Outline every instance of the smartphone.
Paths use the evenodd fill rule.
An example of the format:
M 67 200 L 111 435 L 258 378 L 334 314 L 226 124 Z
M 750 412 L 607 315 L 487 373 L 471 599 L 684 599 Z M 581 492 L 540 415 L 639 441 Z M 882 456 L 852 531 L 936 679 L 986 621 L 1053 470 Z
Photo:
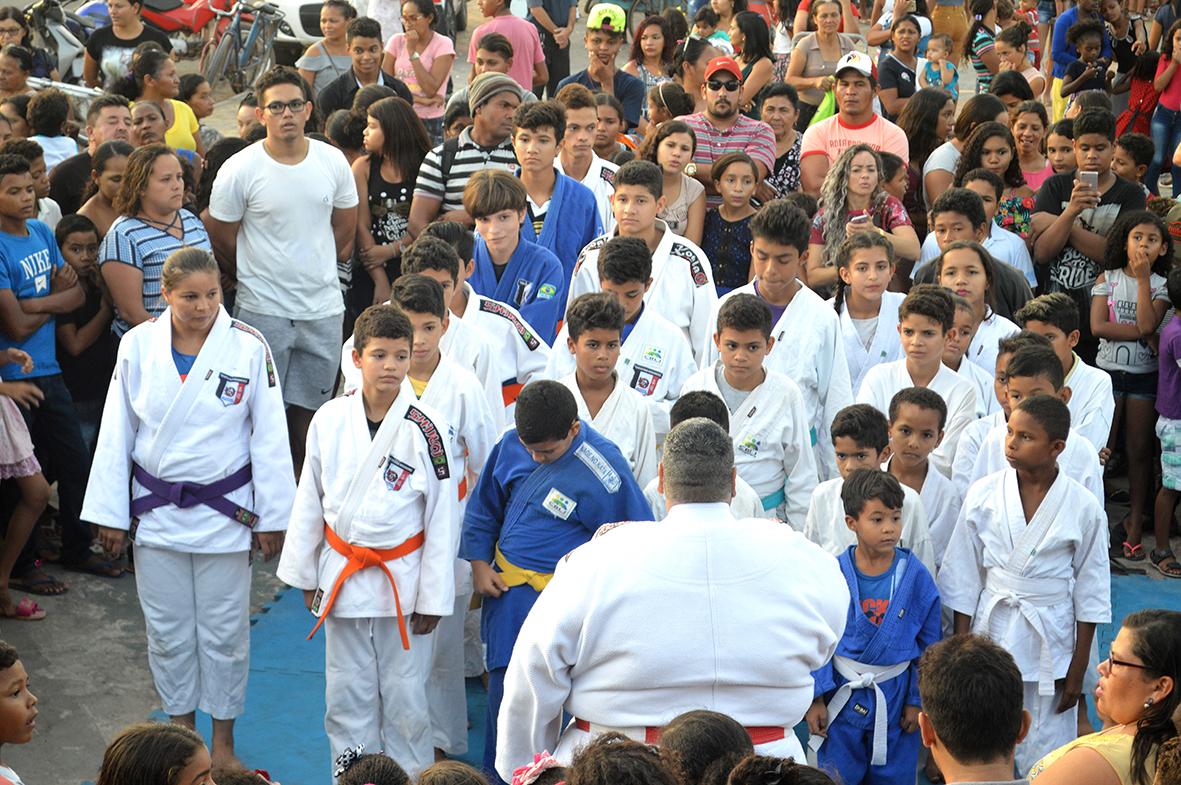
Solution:
M 870 222 L 870 216 L 865 214 L 860 214 L 855 216 L 851 217 L 849 222 L 853 224 L 862 224 Z
M 1087 187 L 1093 190 L 1098 190 L 1098 181 L 1099 177 L 1098 172 L 1092 171 L 1081 171 L 1079 175 L 1081 181 L 1087 185 Z

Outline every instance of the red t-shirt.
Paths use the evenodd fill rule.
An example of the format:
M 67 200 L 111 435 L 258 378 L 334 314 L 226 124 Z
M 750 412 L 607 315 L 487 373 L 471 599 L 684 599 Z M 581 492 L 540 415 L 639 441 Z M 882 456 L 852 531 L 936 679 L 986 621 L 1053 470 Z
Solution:
M 797 7 L 797 13 L 801 11 L 806 13 L 809 12 L 811 6 L 812 0 L 800 0 L 800 1 Z M 844 25 L 844 18 L 842 13 L 841 21 L 837 32 L 845 32 Z M 854 4 L 853 9 L 853 13 L 855 17 L 860 18 L 860 15 L 856 6 Z

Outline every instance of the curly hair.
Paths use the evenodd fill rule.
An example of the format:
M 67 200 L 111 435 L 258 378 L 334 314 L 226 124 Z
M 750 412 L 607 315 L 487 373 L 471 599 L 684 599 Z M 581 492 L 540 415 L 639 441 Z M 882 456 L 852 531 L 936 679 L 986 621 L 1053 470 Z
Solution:
M 163 144 L 151 144 L 137 149 L 129 156 L 123 179 L 112 205 L 119 215 L 134 216 L 140 211 L 142 196 L 148 187 L 156 161 L 163 157 L 170 156 L 180 161 L 179 157 L 173 149 Z
M 848 213 L 848 183 L 853 159 L 864 152 L 872 155 L 879 173 L 878 182 L 869 198 L 869 207 L 871 214 L 886 201 L 888 194 L 883 190 L 881 177 L 882 163 L 879 153 L 867 144 L 858 144 L 848 148 L 841 154 L 828 172 L 822 185 L 819 206 L 825 215 L 825 223 L 823 232 L 824 248 L 824 259 L 834 259 L 846 237 L 845 226 Z
M 1166 223 L 1160 216 L 1148 210 L 1123 211 L 1108 234 L 1103 262 L 1103 268 L 1107 271 L 1124 269 L 1129 263 L 1127 244 L 1129 236 L 1135 227 L 1142 225 L 1150 225 L 1157 229 L 1162 239 L 1162 250 L 1166 251 L 1151 264 L 1151 273 L 1166 277 L 1173 261 L 1174 241 Z
M 694 710 L 679 715 L 666 726 L 661 737 L 661 755 L 675 775 L 678 785 L 724 785 L 731 771 L 740 760 L 754 753 L 749 735 L 743 726 L 727 715 L 707 710 Z
M 637 158 L 650 161 L 658 165 L 658 147 L 667 138 L 675 134 L 688 134 L 695 152 L 696 148 L 696 134 L 688 124 L 680 120 L 673 119 L 662 123 L 656 129 L 655 133 L 649 133 L 636 151 Z
M 1012 154 L 1007 170 L 1000 175 L 1008 188 L 1018 188 L 1027 184 L 1020 167 L 1016 143 L 1011 131 L 1006 125 L 998 122 L 987 122 L 979 125 L 968 140 L 956 170 L 954 180 L 957 187 L 962 184 L 964 176 L 972 170 L 984 166 L 981 162 L 984 146 L 988 140 L 997 137 L 1003 138 L 1010 148 Z
M 792 758 L 782 758 L 754 755 L 750 755 L 738 763 L 730 774 L 727 785 L 835 785 L 834 781 L 825 772 L 809 766 L 797 763 Z
M 1170 676 L 1175 682 L 1168 696 L 1145 709 L 1136 724 L 1136 732 L 1132 746 L 1131 771 L 1133 782 L 1139 785 L 1148 785 L 1152 778 L 1147 771 L 1147 762 L 1157 746 L 1179 734 L 1173 720 L 1181 703 L 1181 692 L 1178 688 L 1178 681 L 1181 677 L 1181 612 L 1157 609 L 1147 609 L 1131 614 L 1123 620 L 1123 627 L 1133 633 L 1132 651 L 1146 666 L 1140 672 L 1142 676 Z
M 655 748 L 629 739 L 621 734 L 612 731 L 600 735 L 581 748 L 575 755 L 566 773 L 568 785 L 677 785 L 673 776 L 662 760 Z

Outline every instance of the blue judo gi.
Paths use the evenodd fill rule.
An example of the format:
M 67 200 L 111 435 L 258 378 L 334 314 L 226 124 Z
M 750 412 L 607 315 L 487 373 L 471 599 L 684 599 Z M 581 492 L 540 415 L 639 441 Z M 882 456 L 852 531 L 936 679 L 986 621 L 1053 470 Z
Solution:
M 561 297 L 560 313 L 565 313 L 569 288 L 568 283 L 572 278 L 575 265 L 583 248 L 596 238 L 605 233 L 594 194 L 590 189 L 569 177 L 555 171 L 556 180 L 540 235 L 536 234 L 531 221 L 525 220 L 521 237 L 549 249 L 561 263 L 567 286 Z
M 896 548 L 897 563 L 894 588 L 880 626 L 869 619 L 862 609 L 854 558 L 855 546 L 851 546 L 837 559 L 852 595 L 845 630 L 834 656 L 877 667 L 910 662 L 901 674 L 878 685 L 885 699 L 887 755 L 885 765 L 871 765 L 877 700 L 873 687 L 854 689 L 835 719 L 830 708 L 827 736 L 816 755 L 820 769 L 837 772 L 845 785 L 913 785 L 920 744 L 919 732 L 903 733 L 900 723 L 904 705 L 921 706 L 918 687 L 918 661 L 926 647 L 941 639 L 940 597 L 933 577 L 909 549 Z M 814 672 L 815 694 L 830 704 L 841 686 L 849 681 L 830 663 Z
M 519 440 L 515 429 L 508 430 L 493 449 L 468 503 L 462 529 L 459 557 L 469 561 L 480 560 L 495 564 L 497 549 L 510 565 L 544 574 L 552 573 L 561 557 L 588 541 L 601 524 L 623 521 L 652 521 L 652 511 L 619 448 L 583 421 L 580 431 L 564 454 L 551 464 L 537 464 Z M 519 630 L 540 593 L 528 583 L 511 587 L 498 598 L 483 597 L 481 635 L 486 644 L 489 687 L 484 769 L 495 777 L 496 722 L 502 697 L 505 674 Z
M 525 228 L 521 237 L 498 282 L 485 241 L 477 232 L 474 250 L 474 271 L 467 281 L 476 293 L 515 307 L 548 345 L 552 345 L 564 310 L 561 305 L 565 300 L 570 281 L 557 257 L 545 247 L 526 240 Z

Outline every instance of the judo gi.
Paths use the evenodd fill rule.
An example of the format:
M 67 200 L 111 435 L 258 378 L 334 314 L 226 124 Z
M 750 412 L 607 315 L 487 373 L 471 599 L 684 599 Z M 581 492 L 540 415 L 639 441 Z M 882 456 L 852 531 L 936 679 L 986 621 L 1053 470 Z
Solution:
M 758 495 L 744 479 L 735 476 L 735 494 L 729 506 L 733 517 L 738 520 L 743 520 L 749 518 L 759 518 L 763 517 L 762 502 Z M 658 478 L 653 478 L 644 489 L 644 495 L 652 509 L 655 521 L 662 521 L 668 514 L 665 500 L 663 496 L 658 490 Z
M 158 319 L 140 324 L 123 335 L 103 412 L 103 419 L 82 510 L 83 520 L 127 532 L 135 545 L 137 590 L 146 625 L 149 664 L 165 713 L 178 717 L 200 709 L 218 719 L 234 719 L 244 711 L 249 659 L 250 553 L 253 533 L 286 530 L 295 492 L 283 401 L 269 347 L 259 332 L 220 309 L 187 377 L 182 382 L 173 358 L 171 310 L 166 308 Z M 203 487 L 213 494 L 207 503 L 197 497 Z
M 505 432 L 492 452 L 465 512 L 459 557 L 495 565 L 510 588 L 499 597 L 483 597 L 481 635 L 487 647 L 487 666 L 489 673 L 488 720 L 485 745 L 485 767 L 491 772 L 496 750 L 496 720 L 500 707 L 505 672 L 520 628 L 562 556 L 588 540 L 602 524 L 628 520 L 651 520 L 652 514 L 625 458 L 615 445 L 584 422 L 566 452 L 551 463 L 537 464 L 519 440 L 515 427 Z
M 856 543 L 856 535 L 846 524 L 844 507 L 841 497 L 844 479 L 839 477 L 819 484 L 812 493 L 803 531 L 805 537 L 835 557 L 839 556 Z M 920 495 L 907 486 L 903 485 L 902 530 L 899 544 L 909 550 L 923 563 L 929 573 L 934 574 L 935 561 L 928 523 L 928 516 Z
M 1071 430 L 1085 437 L 1097 450 L 1106 447 L 1109 439 L 1115 406 L 1111 376 L 1103 370 L 1084 362 L 1078 355 L 1074 354 L 1074 364 L 1065 379 L 1065 386 L 1071 388 L 1071 397 L 1067 404 L 1071 415 Z
M 980 323 L 964 355 L 964 359 L 975 363 L 991 377 L 995 374 L 996 360 L 999 353 L 999 341 L 1018 333 L 1021 328 L 1010 320 L 990 310 L 989 316 Z
M 581 250 L 596 238 L 604 234 L 604 227 L 595 196 L 588 188 L 559 172 L 555 172 L 556 176 L 554 187 L 545 215 L 540 234 L 536 233 L 531 220 L 526 220 L 522 227 L 522 238 L 550 250 L 561 264 L 564 282 L 568 282 L 571 278 Z M 565 313 L 568 286 L 563 291 L 559 306 L 559 313 Z
M 557 380 L 573 393 L 578 407 L 578 416 L 583 420 L 590 423 L 597 432 L 615 444 L 627 461 L 638 484 L 642 488 L 650 481 L 656 478 L 658 462 L 656 447 L 656 438 L 649 407 L 639 393 L 623 384 L 619 377 L 615 375 L 615 387 L 593 418 L 573 373 Z
M 538 332 L 539 336 L 548 344 L 552 343 L 564 311 L 560 306 L 566 296 L 568 281 L 564 274 L 562 264 L 554 254 L 545 247 L 526 240 L 525 229 L 521 228 L 521 238 L 498 279 L 484 239 L 477 234 L 473 253 L 474 269 L 468 281 L 474 291 L 487 297 L 510 305 L 519 311 Z
M 462 314 L 452 313 L 452 327 L 457 320 L 465 323 L 462 329 L 466 334 L 469 326 L 491 347 L 490 376 L 500 382 L 503 402 L 506 409 L 506 420 L 511 420 L 516 399 L 524 385 L 534 378 L 541 378 L 551 351 L 548 344 L 518 310 L 507 304 L 477 294 L 465 281 L 463 285 L 467 295 L 467 306 Z M 448 347 L 454 348 L 453 340 Z
M 831 425 L 836 413 L 854 401 L 839 319 L 832 307 L 801 283 L 801 287 L 771 330 L 776 343 L 764 362 L 766 368 L 787 376 L 798 385 L 802 393 L 812 430 L 811 436 L 819 472 L 818 478 L 822 480 L 839 476 L 831 439 Z M 717 359 L 718 353 L 712 338 L 717 320 L 717 309 L 711 316 L 711 328 L 703 354 L 703 367 Z M 757 294 L 757 280 L 731 292 L 727 297 L 738 293 Z
M 456 473 L 458 498 L 456 528 L 460 526 L 469 490 L 473 489 L 480 473 L 503 427 L 501 410 L 491 411 L 474 374 L 443 355 L 429 380 L 419 401 L 435 410 L 449 425 L 449 454 L 460 471 Z M 433 735 L 433 746 L 453 755 L 466 754 L 468 744 L 464 652 L 464 622 L 473 592 L 470 564 L 457 558 L 454 563 L 456 595 L 452 614 L 440 620 L 433 633 L 433 651 L 427 691 Z M 412 399 L 416 396 L 410 380 L 405 378 L 399 395 Z
M 459 534 L 456 483 L 460 469 L 449 457 L 449 427 L 435 411 L 402 390 L 371 437 L 360 391 L 328 401 L 315 413 L 308 432 L 306 456 L 277 577 L 295 588 L 316 592 L 311 608 L 325 628 L 326 728 L 333 758 L 359 743 L 393 757 L 412 777 L 435 760 L 427 693 L 432 637 L 409 635 L 412 613 L 444 617 L 453 612 L 455 597 L 455 558 Z
M 645 305 L 632 325 L 625 326 L 616 372 L 625 384 L 645 398 L 650 407 L 658 443 L 662 442 L 669 429 L 669 419 L 672 406 L 676 401 L 686 380 L 697 370 L 697 363 L 683 332 L 649 306 Z M 547 378 L 558 379 L 575 371 L 575 361 L 568 348 L 568 329 L 564 324 L 550 353 L 546 373 Z
M 803 527 L 809 499 L 816 484 L 817 472 L 808 418 L 800 388 L 786 376 L 767 369 L 764 382 L 749 393 L 741 405 L 730 413 L 730 434 L 734 445 L 735 463 L 738 473 L 759 495 L 763 510 L 762 517 L 777 518 L 788 523 L 799 532 Z M 719 360 L 716 365 L 700 370 L 688 379 L 681 394 L 693 390 L 706 390 L 723 399 L 717 379 L 723 368 Z
M 927 647 L 941 639 L 939 594 L 932 574 L 905 548 L 897 548 L 891 591 L 885 613 L 878 624 L 868 618 L 860 597 L 853 545 L 837 559 L 851 596 L 844 634 L 838 644 L 833 661 L 814 672 L 816 696 L 823 696 L 828 706 L 827 736 L 810 738 L 809 746 L 816 751 L 819 768 L 838 772 L 842 782 L 854 785 L 860 783 L 913 785 L 921 741 L 917 730 L 906 734 L 899 725 L 905 705 L 920 708 L 918 661 Z
M 1004 411 L 1000 410 L 968 424 L 961 433 L 960 441 L 957 445 L 953 462 L 952 480 L 957 494 L 961 500 L 966 496 L 968 490 L 975 478 L 974 473 L 981 446 L 991 431 L 998 426 L 1004 427 L 1007 421 Z
M 761 519 L 734 520 L 726 504 L 676 504 L 660 523 L 629 523 L 609 530 L 563 560 L 523 626 L 509 666 L 500 721 L 501 742 L 496 763 L 502 777 L 532 758 L 535 750 L 550 749 L 567 765 L 575 749 L 601 730 L 617 730 L 641 741 L 653 738 L 667 722 L 689 709 L 707 709 L 724 713 L 747 727 L 758 754 L 803 757 L 792 728 L 804 715 L 814 695 L 812 672 L 829 660 L 845 628 L 849 593 L 835 560 L 788 527 Z M 563 731 L 563 709 L 573 718 Z
M 989 637 L 1012 653 L 1025 681 L 1025 707 L 1034 716 L 1030 732 L 1016 750 L 1017 769 L 1024 773 L 1042 756 L 1077 737 L 1077 711 L 1056 713 L 1056 705 L 1061 696 L 1054 682 L 1065 676 L 1074 652 L 1076 622 L 1108 623 L 1111 618 L 1110 583 L 1105 512 L 1084 488 L 1061 471 L 1032 518 L 1025 520 L 1015 469 L 1008 469 L 988 476 L 971 486 L 945 554 L 938 584 L 945 606 L 972 617 L 972 631 Z
M 898 321 L 898 308 L 905 296 L 902 292 L 883 292 L 873 335 L 867 346 L 863 341 L 856 324 L 849 314 L 847 307 L 843 307 L 839 313 L 839 321 L 845 355 L 848 364 L 852 393 L 856 394 L 867 371 L 875 365 L 904 358 L 897 329 Z M 829 305 L 834 302 L 834 298 L 826 301 Z
M 663 234 L 652 256 L 652 284 L 643 299 L 646 305 L 682 330 L 700 364 L 701 348 L 714 331 L 716 317 L 711 320 L 717 301 L 709 260 L 701 249 L 686 239 L 672 232 L 663 221 L 656 220 L 656 226 Z M 581 294 L 598 292 L 601 288 L 598 267 L 598 256 L 601 248 L 614 234 L 607 234 L 596 239 L 582 250 L 571 281 L 569 297 L 571 301 Z
M 969 423 L 976 419 L 976 394 L 973 384 L 943 364 L 927 387 L 943 397 L 948 410 L 943 439 L 929 457 L 929 462 L 946 476 L 951 477 L 953 459 L 960 434 Z M 876 366 L 867 373 L 857 397 L 857 403 L 869 403 L 888 415 L 890 401 L 899 390 L 914 386 L 904 359 Z
M 1102 467 L 1099 461 L 1097 449 L 1072 429 L 1067 436 L 1065 448 L 1056 461 L 1065 474 L 1086 488 L 1102 508 L 1105 502 Z M 970 478 L 969 487 L 982 478 L 1009 468 L 1005 453 L 1006 425 L 1002 423 L 989 431 L 981 445 Z
M 603 233 L 608 234 L 613 233 L 616 225 L 612 208 L 612 198 L 614 194 L 614 176 L 618 166 L 592 153 L 592 160 L 586 174 L 580 183 L 591 191 L 594 196 L 597 208 L 603 228 Z M 554 164 L 559 173 L 565 175 L 559 155 L 555 160 Z
M 976 392 L 976 405 L 975 410 L 977 418 L 986 417 L 1002 410 L 996 395 L 994 382 L 995 371 L 987 371 L 980 365 L 965 358 L 961 358 L 960 367 L 955 372 L 965 379 L 971 382 Z

